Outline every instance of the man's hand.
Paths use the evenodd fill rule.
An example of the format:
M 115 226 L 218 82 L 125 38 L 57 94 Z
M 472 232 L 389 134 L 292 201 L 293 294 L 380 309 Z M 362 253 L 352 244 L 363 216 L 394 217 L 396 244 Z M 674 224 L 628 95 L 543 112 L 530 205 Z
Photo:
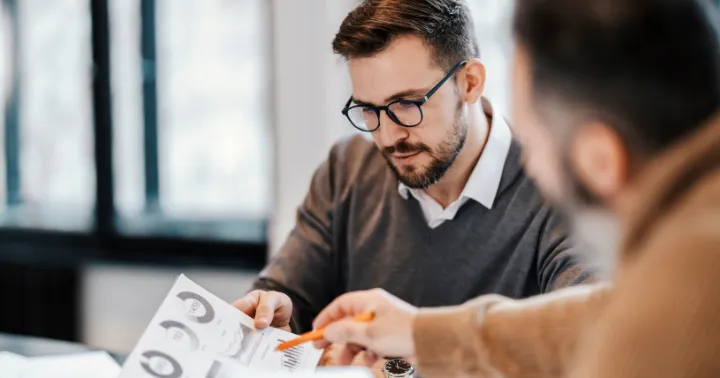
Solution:
M 319 366 L 358 366 L 368 368 L 376 378 L 385 378 L 383 367 L 387 360 L 379 358 L 373 353 L 364 350 L 360 347 L 356 345 L 332 344 L 325 348 L 323 355 L 320 360 Z
M 369 367 L 379 359 L 374 353 L 366 351 L 361 346 L 353 344 L 331 344 L 326 347 L 325 348 L 319 364 L 321 366 L 364 366 Z
M 332 343 L 357 344 L 362 346 L 380 356 L 390 356 L 411 357 L 414 352 L 414 346 L 412 328 L 418 309 L 380 289 L 344 294 L 338 298 L 322 311 L 315 320 L 313 325 L 315 329 L 326 327 L 325 340 L 315 342 L 316 348 L 323 348 Z M 375 316 L 374 320 L 366 323 L 353 321 L 351 317 L 371 311 Z
M 286 294 L 274 291 L 267 292 L 259 290 L 256 290 L 249 293 L 244 297 L 234 302 L 232 305 L 249 316 L 254 318 L 254 326 L 258 329 L 263 329 L 270 326 L 288 331 L 290 331 L 289 323 L 292 315 L 292 301 Z

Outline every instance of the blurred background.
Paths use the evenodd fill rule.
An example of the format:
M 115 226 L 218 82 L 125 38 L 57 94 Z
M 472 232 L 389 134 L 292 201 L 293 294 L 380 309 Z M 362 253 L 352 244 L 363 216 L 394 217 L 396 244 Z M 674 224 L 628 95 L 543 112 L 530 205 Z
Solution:
M 270 255 L 279 248 L 294 223 L 295 209 L 303 199 L 312 174 L 337 139 L 355 131 L 339 113 L 351 91 L 344 63 L 332 54 L 330 43 L 340 23 L 358 0 L 1 0 L 0 43 L 0 91 L 4 106 L 0 124 L 0 290 L 6 303 L 0 311 L 0 331 L 76 341 L 122 353 L 133 347 L 178 274 L 183 273 L 229 302 L 243 295 Z M 499 112 L 507 113 L 507 63 L 509 55 L 509 24 L 512 2 L 508 0 L 470 0 L 489 78 L 485 92 Z

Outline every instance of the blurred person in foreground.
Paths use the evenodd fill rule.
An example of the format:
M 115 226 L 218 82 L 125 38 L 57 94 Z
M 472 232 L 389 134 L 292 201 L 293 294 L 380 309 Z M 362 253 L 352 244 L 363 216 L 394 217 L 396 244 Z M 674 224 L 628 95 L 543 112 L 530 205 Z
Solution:
M 515 54 L 513 78 L 514 117 L 517 135 L 524 148 L 526 167 L 547 196 L 573 214 L 578 232 L 596 247 L 597 256 L 592 256 L 613 271 L 613 287 L 600 285 L 572 288 L 518 302 L 497 296 L 485 296 L 457 307 L 420 310 L 381 290 L 347 294 L 335 301 L 316 318 L 315 327 L 330 325 L 325 335 L 328 341 L 357 343 L 380 355 L 413 356 L 422 378 L 476 376 L 499 377 L 720 377 L 720 274 L 720 51 L 717 9 L 699 0 L 519 0 L 514 19 Z M 375 321 L 356 324 L 345 317 L 368 311 L 376 312 Z
M 513 141 L 511 131 L 503 116 L 494 111 L 490 101 L 482 97 L 486 75 L 479 53 L 470 10 L 462 0 L 377 0 L 363 2 L 345 18 L 333 42 L 334 52 L 347 61 L 353 89 L 343 110 L 349 124 L 364 133 L 339 141 L 313 176 L 308 195 L 299 209 L 296 225 L 286 242 L 258 278 L 251 293 L 234 303 L 241 310 L 254 317 L 259 328 L 270 325 L 300 332 L 311 330 L 313 318 L 330 302 L 346 292 L 380 287 L 417 306 L 456 305 L 482 294 L 495 293 L 518 299 L 589 281 L 593 277 L 577 263 L 559 216 L 545 203 L 537 187 L 521 168 L 519 145 Z

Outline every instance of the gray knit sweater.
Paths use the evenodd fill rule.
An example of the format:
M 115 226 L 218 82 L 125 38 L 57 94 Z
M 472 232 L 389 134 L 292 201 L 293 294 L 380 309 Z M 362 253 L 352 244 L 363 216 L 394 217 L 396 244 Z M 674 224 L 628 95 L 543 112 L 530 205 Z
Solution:
M 398 192 L 398 181 L 373 143 L 360 136 L 353 136 L 336 144 L 327 159 L 314 174 L 308 194 L 298 211 L 297 222 L 286 243 L 261 273 L 254 285 L 256 289 L 282 291 L 291 297 L 294 307 L 292 325 L 295 333 L 310 330 L 313 318 L 332 300 L 345 292 L 380 287 L 418 307 L 456 305 L 482 294 L 495 293 L 514 298 L 526 297 L 586 281 L 590 275 L 577 264 L 559 217 L 543 201 L 534 184 L 520 168 L 520 149 L 515 143 L 510 148 L 495 202 L 491 210 L 470 199 L 461 207 L 454 218 L 433 229 L 428 226 L 418 202 L 412 197 L 404 200 Z

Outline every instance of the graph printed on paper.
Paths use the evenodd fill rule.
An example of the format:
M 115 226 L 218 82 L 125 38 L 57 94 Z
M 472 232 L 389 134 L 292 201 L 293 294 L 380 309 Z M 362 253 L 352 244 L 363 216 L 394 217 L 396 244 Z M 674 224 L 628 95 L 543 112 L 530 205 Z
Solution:
M 282 352 L 281 362 L 282 368 L 292 372 L 302 367 L 304 360 L 305 362 L 306 347 L 302 346 L 297 346 Z M 278 344 L 288 341 L 283 339 L 277 339 Z
M 284 352 L 274 350 L 281 341 L 295 338 L 294 334 L 279 329 L 269 328 L 262 330 L 255 329 L 251 318 L 207 291 L 181 274 L 123 367 L 122 377 L 139 377 L 143 376 L 176 378 L 196 377 L 188 371 L 200 371 L 219 372 L 221 366 L 237 365 L 237 367 L 269 371 L 307 371 L 315 369 L 323 352 L 307 346 L 300 346 Z M 189 365 L 204 360 L 202 369 L 191 369 Z M 200 377 L 205 378 L 211 373 L 204 373 Z M 221 376 L 212 373 L 212 377 Z

